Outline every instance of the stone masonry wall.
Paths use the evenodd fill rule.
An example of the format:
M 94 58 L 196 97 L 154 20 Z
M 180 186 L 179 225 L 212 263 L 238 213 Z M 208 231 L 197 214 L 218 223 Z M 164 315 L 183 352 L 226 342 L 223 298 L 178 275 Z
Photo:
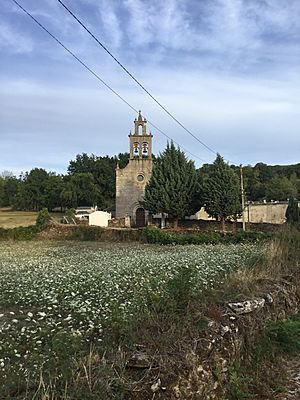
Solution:
M 139 206 L 139 202 L 144 198 L 145 187 L 151 176 L 152 168 L 152 159 L 134 159 L 129 161 L 129 164 L 125 168 L 116 170 L 116 218 L 121 218 L 127 215 L 134 219 L 136 210 Z M 141 174 L 144 178 L 143 181 L 138 181 L 137 176 Z

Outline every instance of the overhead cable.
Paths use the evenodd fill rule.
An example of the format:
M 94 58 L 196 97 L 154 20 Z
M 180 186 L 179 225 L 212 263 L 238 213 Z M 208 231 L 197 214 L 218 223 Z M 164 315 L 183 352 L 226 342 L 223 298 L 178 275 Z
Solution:
M 154 97 L 136 77 L 121 63 L 103 43 L 95 36 L 77 16 L 65 5 L 63 1 L 57 0 L 67 11 L 88 33 L 92 37 L 113 59 L 135 82 L 137 84 L 142 88 L 142 90 L 146 92 L 159 107 L 163 109 L 176 123 L 203 146 L 212 153 L 217 154 L 217 152 L 210 147 L 201 140 L 193 133 L 182 123 L 165 107 L 158 101 L 156 97 Z
M 54 40 L 66 51 L 78 62 L 87 70 L 99 81 L 108 89 L 114 94 L 124 103 L 136 113 L 139 111 L 126 100 L 115 90 L 108 84 L 95 72 L 84 62 L 77 56 L 68 48 L 41 23 L 28 11 L 21 5 L 19 4 L 17 0 L 11 0 L 26 14 L 43 30 Z M 172 138 L 159 128 L 152 122 L 148 120 L 148 122 L 151 126 L 170 140 L 178 146 L 187 153 L 196 158 L 202 161 L 206 161 L 205 160 L 187 150 Z

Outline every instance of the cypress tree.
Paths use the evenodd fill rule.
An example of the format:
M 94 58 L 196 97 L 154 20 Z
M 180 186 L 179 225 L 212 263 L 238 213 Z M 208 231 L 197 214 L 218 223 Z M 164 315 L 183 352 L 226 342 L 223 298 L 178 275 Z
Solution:
M 294 199 L 296 198 L 291 197 L 289 200 L 288 205 L 285 216 L 286 216 L 286 222 L 290 224 L 295 225 L 299 224 L 300 220 L 300 212 L 298 204 L 298 200 Z
M 199 209 L 201 205 L 195 201 L 196 193 L 199 189 L 197 182 L 197 175 L 193 161 L 187 160 L 185 154 L 171 142 L 162 154 L 160 154 L 154 164 L 151 177 L 146 187 L 143 206 L 154 214 L 158 213 L 167 214 L 174 219 L 174 226 L 178 227 L 178 219 L 191 214 Z
M 223 159 L 218 153 L 217 156 L 213 164 L 208 169 L 208 173 L 203 185 L 203 190 L 204 206 L 207 213 L 211 216 L 222 222 L 222 230 L 225 231 L 225 223 L 226 219 L 231 218 L 235 219 L 241 214 L 242 210 L 240 198 L 240 187 L 239 180 L 237 175 Z

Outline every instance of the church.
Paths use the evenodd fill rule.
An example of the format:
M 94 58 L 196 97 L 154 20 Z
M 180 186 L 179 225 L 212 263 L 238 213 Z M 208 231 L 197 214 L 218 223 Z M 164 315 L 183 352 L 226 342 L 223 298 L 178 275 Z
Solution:
M 131 218 L 131 225 L 135 227 L 141 227 L 146 225 L 148 221 L 149 215 L 148 211 L 143 208 L 140 203 L 143 199 L 146 185 L 150 178 L 153 164 L 152 155 L 152 136 L 151 132 L 147 133 L 147 123 L 146 119 L 142 117 L 140 110 L 139 115 L 134 121 L 134 134 L 130 130 L 129 139 L 130 153 L 129 162 L 126 167 L 122 169 L 117 166 L 116 171 L 116 218 L 122 218 L 128 216 Z

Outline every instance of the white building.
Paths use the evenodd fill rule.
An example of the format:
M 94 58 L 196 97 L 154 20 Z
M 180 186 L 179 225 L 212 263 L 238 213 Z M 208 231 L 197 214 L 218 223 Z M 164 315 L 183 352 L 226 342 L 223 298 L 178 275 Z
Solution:
M 90 214 L 89 215 L 89 225 L 94 226 L 106 227 L 108 226 L 108 222 L 111 218 L 111 214 L 107 212 L 103 211 L 95 211 Z

